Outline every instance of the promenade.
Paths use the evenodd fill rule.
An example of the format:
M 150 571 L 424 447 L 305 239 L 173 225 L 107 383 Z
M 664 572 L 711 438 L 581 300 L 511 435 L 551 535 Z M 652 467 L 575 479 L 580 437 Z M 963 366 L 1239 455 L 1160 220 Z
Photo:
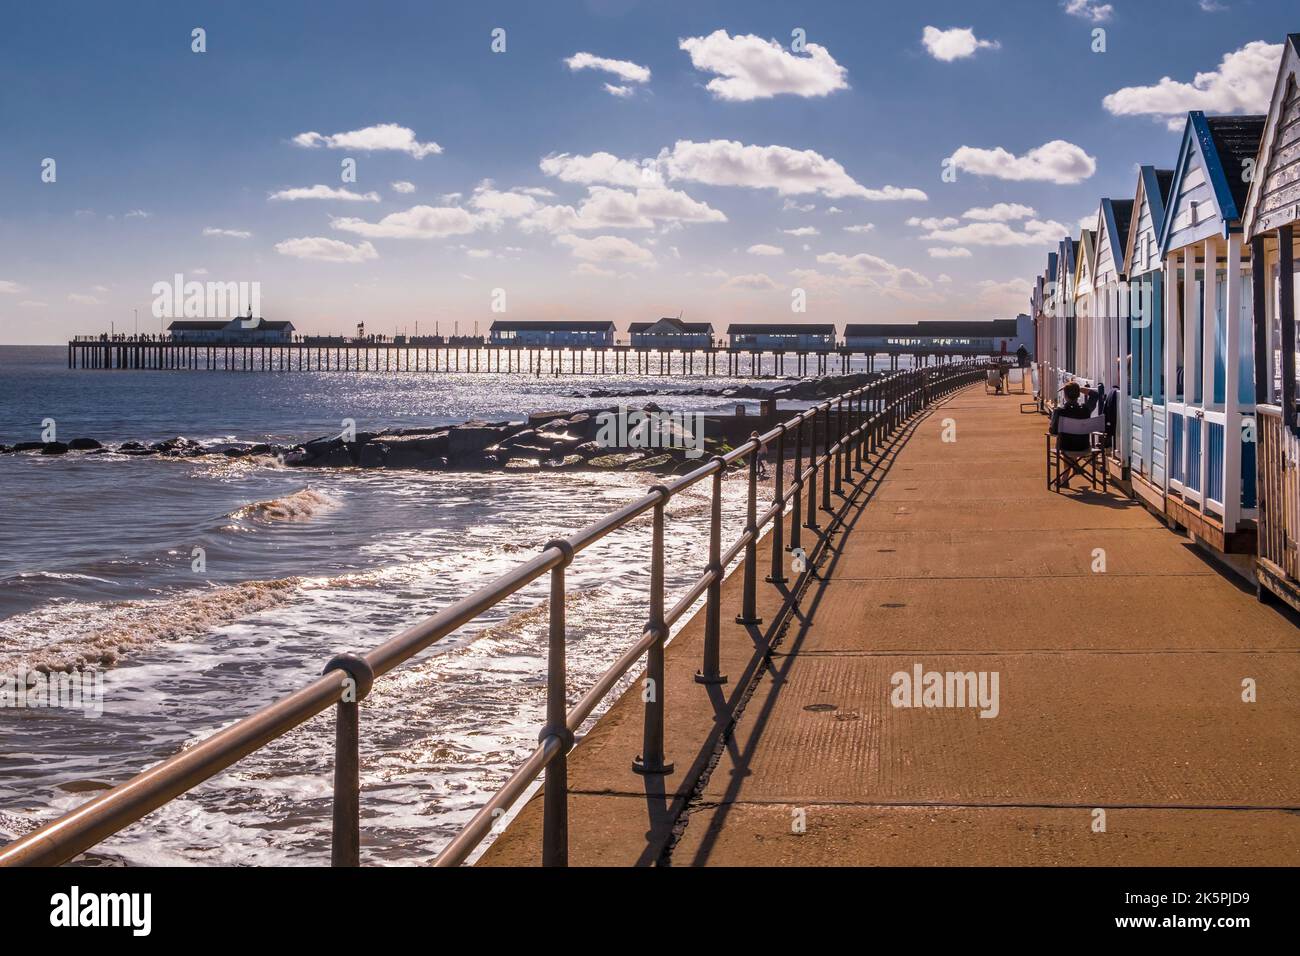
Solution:
M 782 617 L 783 590 L 759 581 L 760 626 L 737 625 L 742 575 L 734 572 L 723 585 L 722 686 L 695 683 L 703 636 L 702 613 L 683 626 L 666 653 L 666 756 L 676 768 L 666 777 L 636 775 L 631 762 L 641 749 L 643 703 L 639 681 L 609 710 L 569 757 L 569 858 L 572 865 L 1296 865 L 1300 857 L 1300 631 L 1130 499 L 1098 493 L 1049 494 L 1044 483 L 1044 416 L 1019 413 L 1020 396 L 986 396 L 980 384 L 919 415 L 878 452 L 797 605 Z M 897 706 L 896 673 L 912 674 L 983 673 L 994 706 Z M 527 803 L 478 865 L 536 864 L 540 859 L 541 794 Z M 771 562 L 765 537 L 757 556 L 764 572 Z M 1253 682 L 1255 702 L 1243 702 L 1243 681 Z

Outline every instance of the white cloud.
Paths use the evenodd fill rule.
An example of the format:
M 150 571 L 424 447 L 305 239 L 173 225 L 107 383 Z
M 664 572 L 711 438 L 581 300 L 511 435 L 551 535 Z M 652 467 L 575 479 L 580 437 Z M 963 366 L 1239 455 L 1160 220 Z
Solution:
M 1098 221 L 1098 212 L 1096 211 L 1090 214 L 1086 214 L 1078 219 L 1077 224 L 1080 229 L 1095 229 Z
M 1023 204 L 999 202 L 989 207 L 976 207 L 966 210 L 962 215 L 965 219 L 980 221 L 1011 221 L 1020 220 L 1036 216 L 1036 210 L 1032 207 Z
M 756 244 L 751 246 L 746 250 L 750 255 L 765 256 L 779 256 L 784 254 L 783 248 L 768 244 Z
M 591 262 L 616 262 L 640 265 L 648 265 L 654 262 L 653 254 L 644 248 L 624 238 L 609 235 L 587 238 L 574 235 L 561 235 L 555 240 L 560 244 L 568 247 L 574 257 Z
M 32 300 L 24 300 L 19 302 L 19 306 L 25 308 L 48 308 L 48 303 L 42 301 Z
M 202 235 L 208 237 L 219 237 L 243 239 L 247 239 L 252 237 L 252 233 L 249 231 L 233 229 L 227 229 L 215 227 L 205 227 L 202 231 Z
M 888 186 L 871 190 L 852 179 L 838 162 L 811 150 L 797 150 L 780 145 L 759 146 L 721 139 L 707 142 L 677 141 L 671 150 L 665 148 L 658 156 L 659 164 L 669 178 L 698 182 L 709 185 L 775 189 L 781 195 L 821 194 L 831 198 L 854 197 L 869 200 L 924 200 L 928 196 L 919 189 Z
M 1001 304 L 1009 307 L 1020 308 L 1033 289 L 1033 283 L 1026 279 L 1016 278 L 1002 282 L 991 280 L 983 280 L 976 284 L 980 299 L 991 304 Z
M 632 87 L 613 84 L 607 82 L 602 84 L 603 87 L 609 94 L 619 98 L 626 98 L 632 96 L 635 92 Z
M 317 184 L 310 187 L 299 187 L 282 190 L 269 194 L 268 199 L 282 201 L 292 201 L 312 199 L 351 201 L 377 202 L 381 199 L 377 192 L 370 192 L 363 194 L 357 193 L 345 188 L 335 188 L 321 184 Z
M 590 186 L 588 196 L 576 209 L 569 205 L 538 206 L 520 225 L 527 230 L 540 229 L 556 233 L 577 230 L 583 231 L 612 228 L 650 229 L 657 223 L 678 224 L 686 222 L 724 222 L 728 219 L 722 212 L 692 198 L 681 191 L 663 188 L 638 189 L 633 192 L 602 186 Z
M 1062 185 L 1075 184 L 1092 176 L 1096 170 L 1096 160 L 1078 146 L 1062 140 L 1054 140 L 1030 150 L 1020 157 L 1003 148 L 987 149 L 964 146 L 959 148 L 949 157 L 955 168 L 977 175 L 1015 181 L 1043 181 Z
M 736 289 L 751 291 L 772 291 L 781 287 L 770 277 L 764 273 L 735 275 L 723 283 L 723 288 Z
M 101 300 L 92 295 L 77 293 L 70 293 L 67 297 L 69 301 L 75 304 L 92 306 L 102 304 Z
M 998 49 L 1001 45 L 996 41 L 983 40 L 976 37 L 972 28 L 954 28 L 942 30 L 932 26 L 926 26 L 923 31 L 922 42 L 928 53 L 937 60 L 948 62 L 973 56 L 979 49 Z
M 999 222 L 978 222 L 968 223 L 955 228 L 935 228 L 922 237 L 923 240 L 958 245 L 1002 246 L 1030 246 L 1054 244 L 1073 230 L 1059 222 L 1031 219 L 1018 228 Z
M 1064 6 L 1067 14 L 1090 20 L 1095 23 L 1108 21 L 1113 14 L 1113 6 L 1108 3 L 1098 3 L 1093 0 L 1065 0 Z
M 792 211 L 804 213 L 814 211 L 816 208 L 815 204 L 810 203 L 806 204 L 801 204 L 791 199 L 784 199 L 782 206 L 782 211 Z
M 932 284 L 930 280 L 914 270 L 896 265 L 878 256 L 872 254 L 864 253 L 848 256 L 838 253 L 825 253 L 817 256 L 818 262 L 836 267 L 842 272 L 852 276 L 872 280 L 869 284 L 882 288 L 904 289 L 929 288 Z M 877 279 L 883 279 L 884 283 L 876 282 Z
M 293 138 L 293 144 L 306 148 L 326 147 L 332 149 L 348 149 L 366 152 L 379 151 L 392 151 L 403 152 L 417 159 L 443 152 L 442 147 L 435 142 L 420 143 L 411 129 L 396 124 L 386 123 L 351 131 L 327 135 L 312 131 L 299 134 Z
M 611 73 L 625 82 L 638 83 L 647 83 L 651 77 L 650 69 L 630 61 L 613 59 L 598 56 L 585 52 L 579 52 L 563 60 L 571 71 L 590 69 Z
M 534 197 L 518 191 L 500 191 L 494 188 L 490 181 L 484 181 L 475 189 L 469 204 L 492 220 L 517 219 L 533 213 L 540 205 Z
M 819 235 L 819 231 L 816 227 L 808 226 L 782 230 L 784 233 L 798 237 Z
M 408 181 L 395 181 L 390 183 L 390 187 L 396 192 L 402 194 L 406 194 L 413 193 L 416 188 L 414 184 Z
M 19 294 L 25 291 L 25 287 L 11 280 L 0 280 L 0 294 Z
M 830 206 L 824 211 L 828 215 L 832 215 L 839 214 L 843 212 L 843 210 L 836 206 Z
M 123 218 L 127 219 L 139 218 L 143 219 L 150 218 L 153 214 L 142 209 L 134 209 L 127 212 Z
M 923 228 L 929 230 L 947 228 L 959 225 L 960 220 L 950 217 L 911 217 L 906 220 L 906 224 L 910 226 Z
M 862 224 L 843 227 L 845 232 L 856 233 L 867 233 L 872 231 L 876 228 L 874 223 L 866 223 Z
M 930 257 L 938 259 L 970 258 L 973 254 L 966 247 L 930 247 L 927 251 Z
M 717 98 L 728 101 L 747 101 L 788 94 L 804 97 L 821 97 L 847 87 L 847 69 L 838 64 L 825 48 L 815 43 L 806 43 L 807 56 L 794 55 L 774 40 L 766 40 L 754 35 L 729 35 L 726 30 L 718 29 L 707 36 L 679 39 L 679 47 L 688 53 L 694 67 L 703 72 L 717 74 L 705 87 Z
M 354 218 L 333 218 L 330 223 L 333 228 L 352 233 L 368 238 L 441 238 L 473 232 L 483 224 L 483 220 L 458 207 L 432 207 L 425 205 L 418 205 L 404 211 L 389 214 L 376 223 Z
M 1167 119 L 1170 129 L 1182 129 L 1186 111 L 1197 110 L 1220 114 L 1247 113 L 1266 113 L 1270 107 L 1272 91 L 1283 49 L 1283 45 L 1254 41 L 1233 52 L 1225 54 L 1216 70 L 1196 74 L 1191 83 L 1181 82 L 1166 76 L 1153 85 L 1126 87 L 1104 97 L 1102 103 L 1107 111 L 1116 116 L 1146 115 Z
M 582 276 L 588 276 L 602 278 L 614 278 L 619 275 L 616 270 L 602 268 L 591 262 L 582 262 L 576 268 L 572 270 L 572 274 Z
M 541 160 L 539 166 L 543 173 L 565 182 L 583 184 L 602 183 L 619 186 L 663 186 L 663 179 L 653 160 L 634 161 L 622 159 L 607 152 L 601 151 L 586 156 L 564 153 L 548 155 Z
M 285 240 L 275 245 L 275 249 L 279 254 L 295 258 L 332 262 L 357 263 L 378 258 L 378 253 L 370 242 L 364 241 L 357 245 L 324 237 L 302 237 Z

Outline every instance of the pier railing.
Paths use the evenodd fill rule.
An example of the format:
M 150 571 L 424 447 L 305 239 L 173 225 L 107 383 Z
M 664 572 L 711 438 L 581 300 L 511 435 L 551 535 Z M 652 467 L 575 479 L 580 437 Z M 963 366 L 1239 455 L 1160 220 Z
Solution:
M 579 728 L 643 655 L 651 693 L 646 694 L 642 753 L 633 761 L 636 772 L 658 775 L 672 770 L 664 752 L 664 648 L 672 627 L 704 595 L 704 647 L 697 682 L 719 684 L 721 588 L 727 566 L 744 553 L 741 623 L 757 623 L 757 543 L 766 525 L 772 526 L 770 583 L 785 583 L 785 552 L 801 548 L 806 530 L 810 555 L 834 526 L 819 513 L 833 514 L 831 499 L 864 470 L 862 461 L 884 438 L 933 401 L 982 378 L 984 364 L 966 363 L 896 373 L 811 407 L 685 475 L 651 488 L 645 495 L 565 538 L 551 540 L 537 556 L 363 655 L 337 655 L 315 681 L 111 789 L 1 849 L 0 865 L 61 865 L 333 706 L 336 710 L 332 837 L 332 865 L 355 866 L 360 862 L 360 703 L 376 680 L 548 573 L 550 577 L 546 718 L 537 747 L 434 860 L 436 866 L 462 864 L 489 833 L 494 822 L 544 773 L 543 865 L 568 863 L 567 757 Z M 582 550 L 647 514 L 652 514 L 652 549 L 648 619 L 641 635 L 569 709 L 566 690 L 565 570 Z M 708 566 L 673 606 L 666 610 L 664 575 L 664 522 L 666 505 L 675 495 L 706 479 L 712 483 Z M 722 480 L 733 464 L 747 468 L 748 491 L 745 530 L 725 552 L 721 544 Z M 758 457 L 764 452 L 775 465 L 773 500 L 758 513 Z M 795 601 L 808 564 L 785 600 Z M 787 489 L 784 469 L 793 452 L 793 473 Z M 785 542 L 784 515 L 791 512 L 790 541 Z

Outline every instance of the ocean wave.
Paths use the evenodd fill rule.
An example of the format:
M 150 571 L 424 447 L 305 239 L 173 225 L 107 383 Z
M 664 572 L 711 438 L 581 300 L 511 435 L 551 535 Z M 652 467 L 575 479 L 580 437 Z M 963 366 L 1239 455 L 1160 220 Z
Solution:
M 266 581 L 251 581 L 156 601 L 132 601 L 109 605 L 70 603 L 54 604 L 0 621 L 0 675 L 21 666 L 40 671 L 69 671 L 87 667 L 112 665 L 134 649 L 161 642 L 201 636 L 213 628 L 289 600 L 302 583 L 300 577 Z
M 323 510 L 335 504 L 335 499 L 323 493 L 307 487 L 285 496 L 250 503 L 242 506 L 229 514 L 229 518 L 235 520 L 249 519 L 264 522 L 271 522 L 289 520 L 306 520 Z

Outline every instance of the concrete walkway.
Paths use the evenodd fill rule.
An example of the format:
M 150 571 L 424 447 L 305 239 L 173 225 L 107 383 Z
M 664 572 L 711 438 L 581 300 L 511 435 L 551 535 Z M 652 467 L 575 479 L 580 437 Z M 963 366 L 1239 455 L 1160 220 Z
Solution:
M 1046 864 L 1125 865 L 1294 865 L 1300 862 L 1300 637 L 1293 619 L 1263 605 L 1137 504 L 1114 493 L 1049 494 L 1044 484 L 1044 417 L 1019 413 L 1019 397 L 986 396 L 978 385 L 915 419 L 879 456 L 790 620 L 779 619 L 781 592 L 760 584 L 762 627 L 732 625 L 741 587 L 736 573 L 724 585 L 723 660 L 731 682 L 718 689 L 695 684 L 703 623 L 695 619 L 674 639 L 667 656 L 667 752 L 677 771 L 666 778 L 643 779 L 629 770 L 642 733 L 639 686 L 616 703 L 570 757 L 570 857 L 573 864 L 769 865 Z M 921 672 L 997 674 L 997 717 L 981 718 L 973 707 L 894 707 L 895 674 Z M 534 799 L 484 856 L 483 864 L 535 864 L 540 854 L 540 800 Z M 1245 679 L 1254 680 L 1258 702 L 1242 702 Z M 942 441 L 945 425 L 955 426 L 956 442 Z

